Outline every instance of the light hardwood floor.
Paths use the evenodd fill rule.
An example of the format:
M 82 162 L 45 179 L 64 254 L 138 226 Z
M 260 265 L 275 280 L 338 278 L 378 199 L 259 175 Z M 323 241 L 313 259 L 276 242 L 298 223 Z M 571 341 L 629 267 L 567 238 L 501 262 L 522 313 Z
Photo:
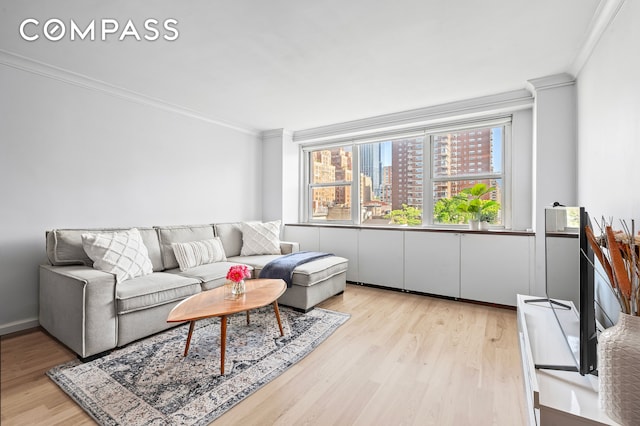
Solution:
M 510 310 L 349 284 L 344 294 L 323 302 L 320 307 L 351 313 L 351 318 L 308 356 L 219 418 L 215 424 L 277 425 L 521 425 L 525 424 L 523 387 L 519 360 L 516 313 Z M 74 358 L 74 354 L 40 329 L 4 337 L 1 341 L 1 425 L 68 425 L 93 424 L 93 420 L 44 374 L 49 368 Z

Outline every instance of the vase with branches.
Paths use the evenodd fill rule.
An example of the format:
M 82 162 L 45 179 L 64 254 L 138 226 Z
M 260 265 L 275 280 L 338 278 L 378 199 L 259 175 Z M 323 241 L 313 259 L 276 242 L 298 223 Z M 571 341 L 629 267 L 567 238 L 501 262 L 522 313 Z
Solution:
M 592 229 L 587 226 L 585 230 L 589 243 L 605 272 L 607 280 L 620 306 L 621 312 L 615 325 L 603 331 L 598 337 L 598 354 L 599 394 L 600 404 L 611 418 L 623 425 L 640 425 L 640 257 L 640 235 L 636 235 L 634 220 L 629 227 L 626 221 L 621 221 L 621 230 L 614 230 L 612 226 L 603 219 L 598 225 L 600 229 L 600 236 L 596 236 Z
M 605 272 L 607 280 L 620 306 L 622 312 L 629 315 L 639 316 L 640 296 L 640 235 L 635 235 L 635 224 L 632 220 L 630 227 L 626 221 L 621 221 L 621 230 L 614 230 L 611 224 L 603 219 L 600 223 L 596 222 L 600 230 L 600 235 L 596 236 L 592 229 L 587 226 L 586 233 L 591 247 L 602 266 Z

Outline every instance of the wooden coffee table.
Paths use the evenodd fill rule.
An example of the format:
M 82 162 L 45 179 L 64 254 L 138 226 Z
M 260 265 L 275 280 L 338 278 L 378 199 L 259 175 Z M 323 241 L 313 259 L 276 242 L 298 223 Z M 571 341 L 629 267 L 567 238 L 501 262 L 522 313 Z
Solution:
M 227 316 L 240 312 L 246 312 L 248 325 L 250 321 L 249 310 L 259 308 L 273 303 L 273 305 L 281 336 L 284 336 L 277 300 L 286 291 L 286 283 L 280 279 L 255 279 L 246 281 L 246 291 L 243 295 L 233 298 L 225 298 L 225 290 L 223 286 L 194 295 L 181 302 L 172 309 L 166 322 L 179 322 L 190 321 L 190 325 L 184 355 L 187 356 L 195 322 L 200 319 L 215 317 L 221 317 L 221 375 L 224 375 L 224 367 L 226 343 Z

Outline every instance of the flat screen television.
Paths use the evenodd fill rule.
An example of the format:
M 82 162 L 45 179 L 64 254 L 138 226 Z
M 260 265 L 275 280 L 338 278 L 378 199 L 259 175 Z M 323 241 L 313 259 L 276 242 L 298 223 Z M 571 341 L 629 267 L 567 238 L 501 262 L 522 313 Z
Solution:
M 581 375 L 590 374 L 590 373 L 597 374 L 597 337 L 598 327 L 596 319 L 596 307 L 594 271 L 594 254 L 586 235 L 585 228 L 588 226 L 593 229 L 590 221 L 589 216 L 584 207 L 579 207 L 579 231 L 580 265 L 579 307 L 580 317 L 579 359 L 578 368 Z
M 589 216 L 584 207 L 571 207 L 557 206 L 545 209 L 545 248 L 546 300 L 552 309 L 574 359 L 574 365 L 541 365 L 537 368 L 576 371 L 582 375 L 597 374 L 597 338 L 599 326 L 596 317 L 597 306 L 594 273 L 594 255 L 586 236 L 585 227 L 591 225 Z M 563 270 L 565 275 L 550 272 L 554 264 L 559 265 L 558 270 Z M 568 305 L 561 301 L 570 301 Z M 571 305 L 575 306 L 576 310 L 571 309 Z

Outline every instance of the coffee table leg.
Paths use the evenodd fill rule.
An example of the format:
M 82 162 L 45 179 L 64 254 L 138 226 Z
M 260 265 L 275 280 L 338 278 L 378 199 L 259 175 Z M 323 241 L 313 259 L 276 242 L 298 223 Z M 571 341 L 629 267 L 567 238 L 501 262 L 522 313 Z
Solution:
M 194 329 L 195 321 L 191 321 L 190 324 L 186 345 L 184 353 L 184 357 L 186 357 L 188 352 L 192 335 Z
M 222 315 L 224 316 L 221 316 L 221 365 L 220 369 L 221 375 L 224 375 L 224 364 L 225 360 L 226 342 L 227 320 L 227 316 Z
M 276 299 L 273 304 L 274 310 L 277 320 L 281 336 L 284 336 L 283 329 L 281 322 L 280 314 L 278 305 Z
M 246 317 L 247 325 L 251 324 L 250 323 L 250 312 L 248 309 L 246 312 Z

